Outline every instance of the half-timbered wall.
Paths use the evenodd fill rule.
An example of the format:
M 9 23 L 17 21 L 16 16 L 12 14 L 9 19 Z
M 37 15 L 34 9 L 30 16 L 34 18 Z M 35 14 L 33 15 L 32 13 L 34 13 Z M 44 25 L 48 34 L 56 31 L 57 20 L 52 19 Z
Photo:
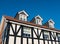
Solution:
M 3 37 L 4 39 L 3 38 L 3 43 L 1 44 L 60 44 L 60 40 L 59 42 L 58 37 L 60 37 L 60 34 L 57 32 L 47 30 L 49 29 L 45 30 L 44 28 L 36 28 L 23 25 L 11 23 L 7 22 L 7 25 L 5 29 Z M 27 29 L 28 29 L 28 30 L 27 31 Z

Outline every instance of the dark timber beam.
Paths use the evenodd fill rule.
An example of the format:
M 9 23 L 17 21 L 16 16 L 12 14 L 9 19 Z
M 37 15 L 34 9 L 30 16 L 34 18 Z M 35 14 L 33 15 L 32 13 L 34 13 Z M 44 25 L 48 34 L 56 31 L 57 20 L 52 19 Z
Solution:
M 31 30 L 32 42 L 32 44 L 34 44 L 33 34 L 33 30 L 34 28 L 32 26 Z
M 10 27 L 10 23 L 8 21 L 7 25 L 7 29 L 6 27 L 7 32 L 6 39 L 6 44 L 10 43 L 9 42 L 9 37 Z

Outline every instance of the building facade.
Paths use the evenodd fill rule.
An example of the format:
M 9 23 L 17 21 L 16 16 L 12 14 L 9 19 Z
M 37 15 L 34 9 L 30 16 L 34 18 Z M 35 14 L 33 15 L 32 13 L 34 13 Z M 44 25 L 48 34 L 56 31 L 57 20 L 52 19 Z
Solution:
M 2 19 L 1 25 L 1 29 L 0 29 L 2 33 L 1 36 L 2 34 L 2 44 L 60 44 L 60 31 L 55 29 L 54 24 L 56 23 L 51 19 L 44 24 L 42 24 L 43 19 L 38 15 L 35 17 L 29 22 L 28 21 L 28 17 L 29 15 L 23 10 L 19 12 L 18 11 L 15 17 L 13 18 L 9 16 L 3 16 Z M 3 26 L 2 27 L 2 25 L 3 25 Z

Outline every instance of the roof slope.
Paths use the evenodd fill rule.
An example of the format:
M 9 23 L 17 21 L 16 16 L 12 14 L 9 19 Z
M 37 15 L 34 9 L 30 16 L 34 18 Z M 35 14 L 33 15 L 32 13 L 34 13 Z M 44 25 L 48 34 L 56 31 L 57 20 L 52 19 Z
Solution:
M 12 18 L 14 17 L 7 16 L 3 16 L 7 19 L 5 20 L 8 20 L 16 22 L 25 24 L 34 26 L 44 28 L 52 30 L 60 31 L 60 30 L 56 30 L 55 28 L 48 28 L 47 26 L 43 26 L 36 24 L 30 22 L 19 20 Z

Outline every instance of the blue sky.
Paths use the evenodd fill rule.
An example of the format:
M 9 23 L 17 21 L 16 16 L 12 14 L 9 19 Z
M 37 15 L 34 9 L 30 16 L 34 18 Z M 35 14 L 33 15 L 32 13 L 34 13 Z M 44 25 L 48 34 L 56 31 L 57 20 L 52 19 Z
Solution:
M 53 20 L 55 23 L 55 28 L 60 29 L 60 0 L 0 0 L 0 21 L 3 15 L 5 15 L 13 17 L 17 14 L 16 13 L 22 10 L 25 10 L 29 15 L 28 19 L 29 21 L 34 17 L 39 14 L 43 19 L 43 23 L 47 22 L 49 19 L 53 19 Z

